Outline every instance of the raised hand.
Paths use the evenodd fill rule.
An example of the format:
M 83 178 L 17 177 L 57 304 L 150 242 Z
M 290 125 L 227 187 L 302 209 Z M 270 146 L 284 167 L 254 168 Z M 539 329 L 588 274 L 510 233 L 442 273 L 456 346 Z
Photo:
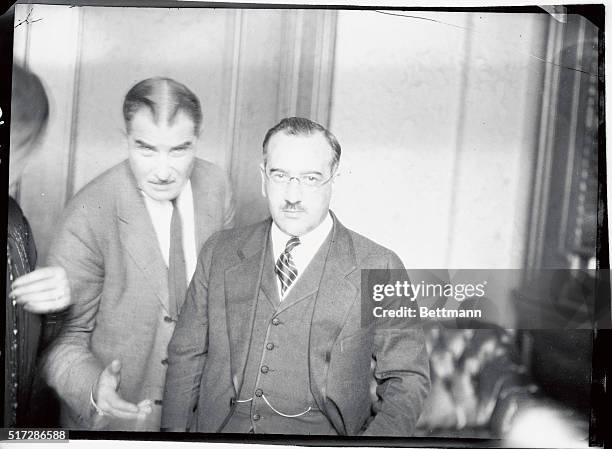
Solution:
M 15 299 L 18 304 L 22 304 L 27 311 L 40 314 L 55 312 L 64 309 L 70 305 L 71 301 L 70 288 L 66 273 L 62 267 L 54 266 L 37 269 L 18 278 L 13 283 L 8 297 Z

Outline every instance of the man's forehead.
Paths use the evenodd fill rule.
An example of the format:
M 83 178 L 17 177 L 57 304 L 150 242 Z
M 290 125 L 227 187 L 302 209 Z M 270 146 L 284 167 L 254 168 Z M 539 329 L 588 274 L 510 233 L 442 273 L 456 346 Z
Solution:
M 182 111 L 178 112 L 173 119 L 169 121 L 167 116 L 154 117 L 150 110 L 144 108 L 135 113 L 131 121 L 129 129 L 130 134 L 135 138 L 147 139 L 174 138 L 172 139 L 193 137 L 195 133 L 195 125 L 191 117 Z
M 306 163 L 309 164 L 326 164 L 330 162 L 333 157 L 333 151 L 329 143 L 322 133 L 318 132 L 310 135 L 292 135 L 280 132 L 274 135 L 268 143 L 268 163 L 289 163 L 294 166 Z

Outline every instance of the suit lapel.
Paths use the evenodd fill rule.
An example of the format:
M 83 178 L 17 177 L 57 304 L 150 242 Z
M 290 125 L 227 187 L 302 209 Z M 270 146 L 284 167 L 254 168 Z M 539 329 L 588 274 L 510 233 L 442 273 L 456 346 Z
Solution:
M 160 250 L 157 237 L 149 214 L 139 189 L 128 165 L 125 165 L 128 186 L 118 195 L 117 204 L 117 217 L 119 221 L 120 238 L 124 247 L 131 257 L 138 268 L 144 275 L 156 296 L 167 313 L 170 314 L 168 289 L 167 268 Z
M 309 353 L 311 368 L 311 381 L 315 384 L 312 390 L 314 398 L 320 408 L 324 409 L 326 373 L 332 346 L 344 325 L 349 310 L 355 301 L 359 300 L 358 296 L 359 288 L 349 276 L 356 268 L 356 261 L 351 236 L 347 230 L 332 213 L 334 221 L 329 251 L 316 301 L 313 317 Z
M 260 286 L 260 280 L 263 276 L 265 253 L 269 236 L 270 219 L 257 227 L 239 248 L 237 252 L 237 263 L 225 271 L 225 293 L 226 311 L 230 348 L 230 363 L 234 385 L 238 392 L 243 381 L 243 374 L 251 338 Z
M 276 311 L 280 304 L 280 293 L 278 288 L 277 277 L 274 267 L 275 263 L 273 255 L 272 244 L 270 237 L 268 236 L 267 249 L 265 257 L 261 285 L 261 289 L 269 302 Z

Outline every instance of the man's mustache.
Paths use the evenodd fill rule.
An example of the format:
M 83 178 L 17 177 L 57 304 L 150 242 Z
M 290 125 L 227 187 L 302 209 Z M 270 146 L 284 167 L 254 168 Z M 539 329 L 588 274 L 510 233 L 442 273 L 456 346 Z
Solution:
M 168 179 L 170 180 L 150 180 L 149 183 L 159 185 L 164 185 L 173 183 L 176 180 L 172 179 Z
M 283 212 L 305 212 L 305 209 L 299 205 L 297 204 L 287 203 L 282 209 Z

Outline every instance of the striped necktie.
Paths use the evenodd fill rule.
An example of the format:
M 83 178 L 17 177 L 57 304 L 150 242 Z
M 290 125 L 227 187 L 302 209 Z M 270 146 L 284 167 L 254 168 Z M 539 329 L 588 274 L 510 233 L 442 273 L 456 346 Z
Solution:
M 275 271 L 281 283 L 281 295 L 282 297 L 291 285 L 298 275 L 297 270 L 290 254 L 293 249 L 301 243 L 298 237 L 291 237 L 287 243 L 284 252 L 279 257 L 275 266 Z

